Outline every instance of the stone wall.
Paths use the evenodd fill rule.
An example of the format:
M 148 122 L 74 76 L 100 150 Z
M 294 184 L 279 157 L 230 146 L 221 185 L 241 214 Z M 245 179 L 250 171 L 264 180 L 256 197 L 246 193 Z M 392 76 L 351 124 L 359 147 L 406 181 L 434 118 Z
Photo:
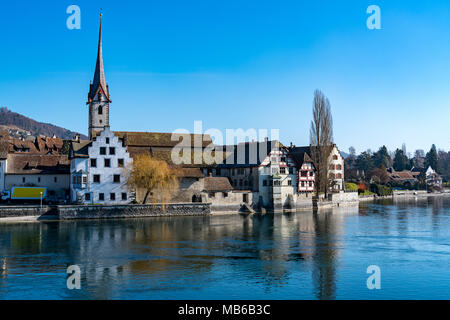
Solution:
M 251 191 L 239 191 L 235 190 L 230 192 L 225 192 L 205 193 L 207 202 L 211 202 L 211 210 L 214 212 L 226 211 L 231 212 L 238 212 L 242 206 L 245 200 L 248 205 L 253 208 L 257 208 L 257 197 L 254 197 L 254 194 L 258 194 Z
M 0 206 L 0 218 L 19 217 L 41 216 L 44 215 L 57 215 L 56 207 L 52 206 L 53 207 L 47 206 L 42 206 L 42 208 L 38 205 L 36 206 Z
M 150 205 L 152 204 L 142 205 L 78 205 L 56 206 L 43 206 L 42 209 L 38 206 L 0 206 L 0 218 L 16 218 L 34 216 L 53 216 L 62 220 L 71 219 L 97 219 L 116 218 L 139 217 L 164 216 L 184 216 L 207 215 L 211 213 L 211 203 L 174 203 L 167 204 L 164 211 L 160 204 Z
M 94 219 L 117 218 L 143 217 L 162 216 L 182 216 L 209 215 L 211 212 L 210 203 L 180 203 L 178 204 L 172 203 L 166 205 L 164 210 L 160 204 L 132 205 L 92 206 L 58 206 L 59 218 L 63 220 L 72 219 Z

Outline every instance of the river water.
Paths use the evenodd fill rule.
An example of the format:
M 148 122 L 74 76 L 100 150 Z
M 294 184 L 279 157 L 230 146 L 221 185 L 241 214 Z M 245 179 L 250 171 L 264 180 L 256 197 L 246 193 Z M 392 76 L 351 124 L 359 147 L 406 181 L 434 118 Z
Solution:
M 409 201 L 396 202 L 390 201 L 362 204 L 357 208 L 340 208 L 316 213 L 308 212 L 254 216 L 227 215 L 206 217 L 186 217 L 109 220 L 91 220 L 68 222 L 0 223 L 0 299 L 450 299 L 450 197 L 431 197 Z M 71 265 L 78 265 L 81 271 L 81 289 L 68 290 L 66 269 Z M 367 289 L 368 266 L 379 266 L 381 289 Z

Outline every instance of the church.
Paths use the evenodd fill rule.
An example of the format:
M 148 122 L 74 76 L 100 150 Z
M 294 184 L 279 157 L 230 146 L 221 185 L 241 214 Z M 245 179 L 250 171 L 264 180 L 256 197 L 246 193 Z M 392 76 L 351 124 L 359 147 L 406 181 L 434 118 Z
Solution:
M 139 202 L 143 199 L 143 193 L 130 190 L 127 184 L 128 177 L 127 166 L 132 165 L 133 157 L 139 154 L 148 153 L 156 158 L 166 161 L 171 164 L 171 153 L 173 148 L 180 143 L 172 140 L 172 133 L 117 131 L 111 131 L 109 114 L 111 101 L 109 85 L 106 81 L 103 59 L 102 38 L 102 18 L 100 14 L 100 23 L 97 55 L 94 76 L 89 88 L 87 103 L 89 111 L 89 140 L 81 140 L 78 136 L 71 142 L 69 151 L 70 167 L 70 186 L 71 202 L 82 204 L 100 203 L 105 204 L 126 204 L 135 200 Z M 201 164 L 194 164 L 190 165 L 182 165 L 180 171 L 180 190 L 172 200 L 176 202 L 184 202 L 201 201 L 203 195 L 206 190 L 203 178 L 211 172 L 213 165 Z M 202 142 L 200 151 L 212 143 L 210 135 L 197 135 L 191 134 L 191 140 L 198 139 Z

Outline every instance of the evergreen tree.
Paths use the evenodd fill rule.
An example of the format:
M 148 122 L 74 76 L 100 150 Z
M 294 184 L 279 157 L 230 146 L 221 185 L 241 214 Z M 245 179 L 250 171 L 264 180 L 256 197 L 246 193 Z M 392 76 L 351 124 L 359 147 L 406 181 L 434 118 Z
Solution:
M 425 168 L 426 168 L 430 167 L 436 171 L 440 171 L 438 169 L 438 159 L 437 150 L 435 144 L 433 144 L 430 150 L 426 155 L 425 160 Z
M 401 149 L 397 149 L 395 152 L 393 163 L 393 166 L 394 170 L 399 171 L 407 170 L 410 165 L 409 161 L 407 157 Z
M 379 168 L 383 166 L 386 168 L 390 167 L 391 165 L 391 159 L 388 152 L 387 148 L 383 145 L 378 151 L 379 152 L 374 153 L 373 158 L 373 163 L 375 167 Z

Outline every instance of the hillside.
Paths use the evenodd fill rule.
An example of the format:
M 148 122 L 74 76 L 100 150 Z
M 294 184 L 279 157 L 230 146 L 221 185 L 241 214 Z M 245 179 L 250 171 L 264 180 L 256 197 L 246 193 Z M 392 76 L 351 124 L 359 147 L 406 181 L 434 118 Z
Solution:
M 8 129 L 15 131 L 28 131 L 28 133 L 34 136 L 39 136 L 40 134 L 51 137 L 51 136 L 56 135 L 56 137 L 64 139 L 72 139 L 77 133 L 64 128 L 47 123 L 39 122 L 18 113 L 10 111 L 5 107 L 0 107 L 0 129 L 8 131 Z M 87 136 L 81 135 L 81 139 L 87 139 Z

